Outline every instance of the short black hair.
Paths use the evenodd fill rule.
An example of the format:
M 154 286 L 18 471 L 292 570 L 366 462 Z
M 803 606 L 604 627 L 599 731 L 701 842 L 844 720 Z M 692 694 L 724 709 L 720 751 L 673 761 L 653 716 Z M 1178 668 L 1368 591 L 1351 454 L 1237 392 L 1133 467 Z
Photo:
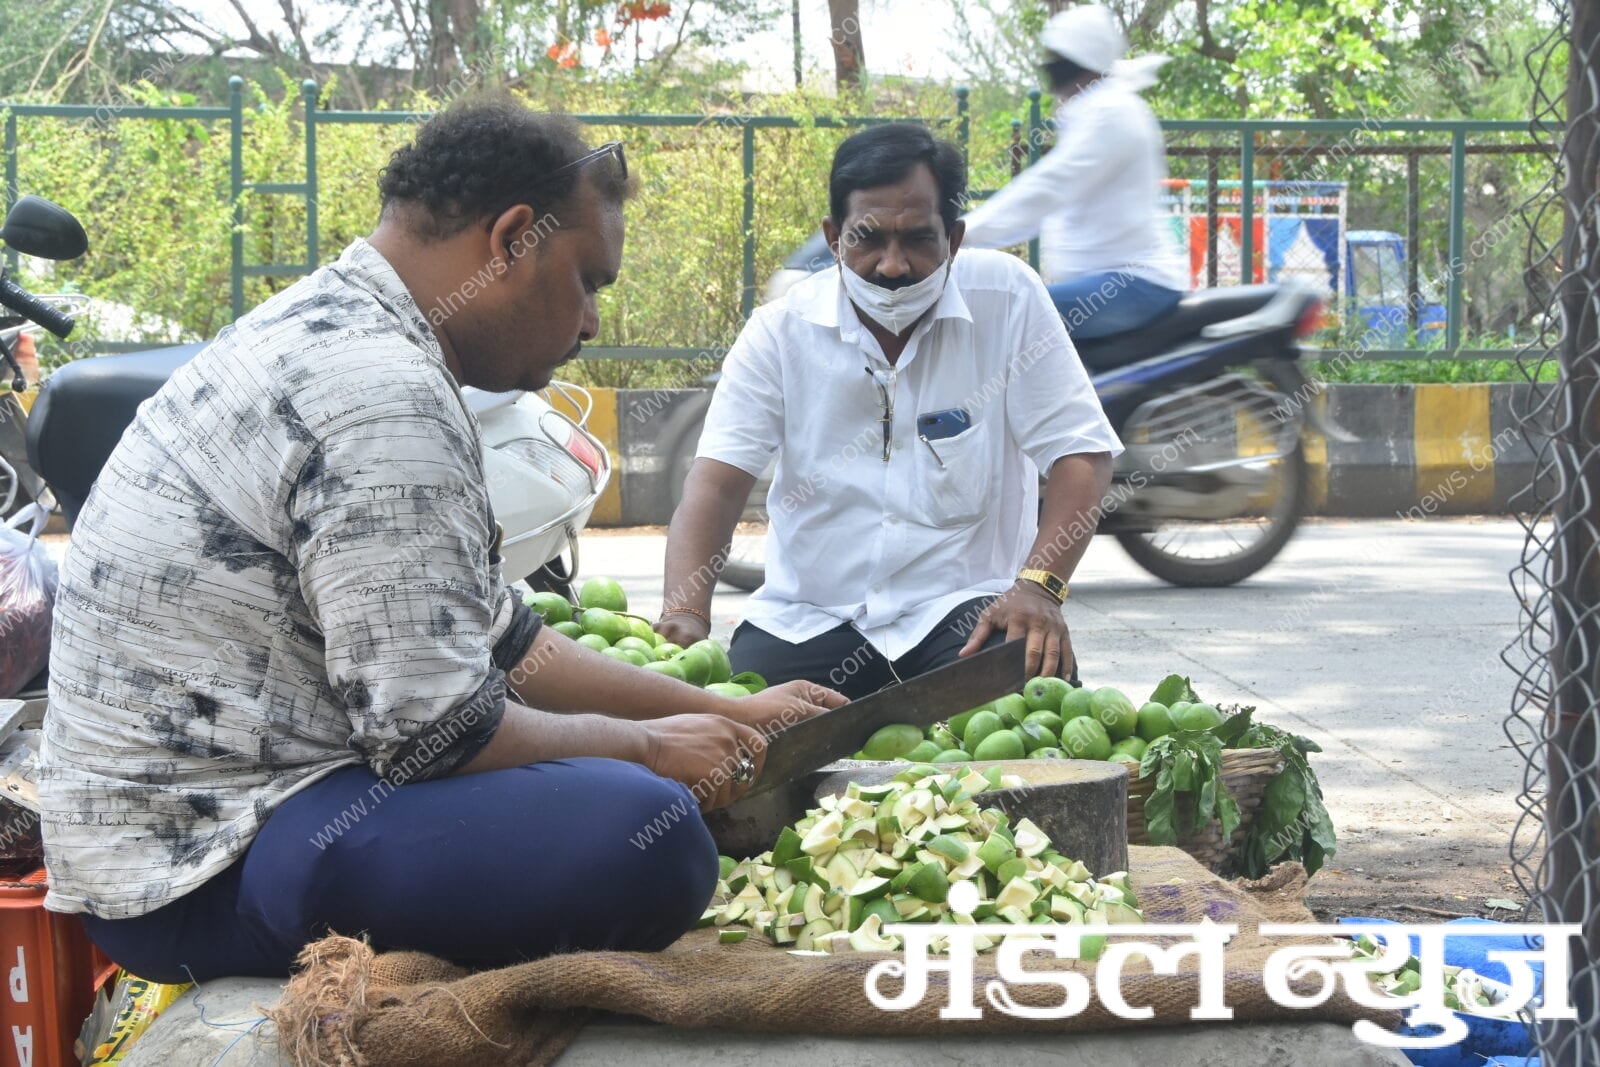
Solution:
M 903 180 L 920 164 L 928 166 L 934 175 L 940 191 L 940 213 L 947 235 L 964 211 L 967 189 L 967 170 L 964 155 L 955 144 L 935 138 L 925 126 L 907 121 L 868 127 L 844 140 L 835 152 L 829 179 L 830 211 L 836 225 L 843 228 L 848 211 L 848 197 L 853 192 L 895 184 Z
M 384 214 L 395 204 L 421 209 L 407 213 L 407 227 L 423 238 L 446 238 L 485 218 L 492 220 L 517 203 L 529 203 L 539 212 L 554 211 L 568 202 L 586 176 L 608 203 L 622 203 L 630 189 L 610 157 L 552 175 L 590 152 L 577 123 L 563 115 L 534 111 L 507 92 L 489 92 L 463 99 L 421 125 L 413 141 L 396 150 L 377 181 Z
M 1067 88 L 1085 76 L 1096 73 L 1089 69 L 1067 58 L 1052 52 L 1046 52 L 1044 61 L 1040 66 L 1048 79 L 1053 92 Z

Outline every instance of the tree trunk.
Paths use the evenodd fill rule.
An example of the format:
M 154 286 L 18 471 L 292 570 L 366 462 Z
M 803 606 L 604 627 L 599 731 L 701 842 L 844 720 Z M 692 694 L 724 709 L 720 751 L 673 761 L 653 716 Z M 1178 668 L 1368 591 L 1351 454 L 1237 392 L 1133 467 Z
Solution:
M 431 93 L 455 95 L 461 91 L 462 83 L 451 84 L 469 67 L 475 66 L 487 53 L 489 44 L 483 23 L 480 0 L 431 0 L 428 4 L 428 88 Z M 481 69 L 465 80 L 475 83 L 484 73 Z
M 829 7 L 831 27 L 830 38 L 835 58 L 837 87 L 841 89 L 859 89 L 864 63 L 864 48 L 860 18 L 860 0 L 829 0 Z
M 492 42 L 480 0 L 451 0 L 449 11 L 461 64 L 473 71 L 470 81 L 480 80 L 485 73 L 483 65 L 492 52 Z
M 428 14 L 428 67 L 426 88 L 430 93 L 439 94 L 448 84 L 454 73 L 457 61 L 456 41 L 452 32 L 448 4 L 443 0 L 430 0 L 427 6 Z
M 803 55 L 801 31 L 801 0 L 792 0 L 793 68 L 795 85 L 797 89 L 803 87 Z
M 1047 4 L 1048 14 L 1052 16 L 1065 10 L 1073 4 L 1074 0 L 1047 0 Z

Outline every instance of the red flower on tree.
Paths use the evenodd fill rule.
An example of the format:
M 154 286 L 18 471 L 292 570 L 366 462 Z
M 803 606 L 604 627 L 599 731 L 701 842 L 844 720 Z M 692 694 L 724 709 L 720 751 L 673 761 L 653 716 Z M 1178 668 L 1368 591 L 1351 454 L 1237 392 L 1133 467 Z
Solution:
M 619 7 L 619 19 L 625 24 L 629 22 L 664 19 L 671 14 L 671 4 L 664 2 L 648 2 L 648 0 L 627 0 Z
M 550 45 L 547 51 L 548 57 L 555 61 L 560 69 L 569 69 L 575 67 L 579 64 L 579 59 L 576 44 L 569 42 L 564 45 L 558 43 Z

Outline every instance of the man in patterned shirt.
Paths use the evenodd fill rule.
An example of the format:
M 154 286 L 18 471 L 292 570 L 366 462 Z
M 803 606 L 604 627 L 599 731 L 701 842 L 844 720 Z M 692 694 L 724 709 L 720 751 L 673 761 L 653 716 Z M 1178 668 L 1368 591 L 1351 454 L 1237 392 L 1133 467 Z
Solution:
M 595 654 L 544 628 L 501 578 L 477 429 L 459 387 L 536 390 L 599 329 L 595 294 L 619 274 L 629 181 L 620 145 L 589 151 L 571 123 L 494 96 L 460 105 L 426 123 L 380 176 L 381 221 L 369 239 L 241 318 L 142 407 L 88 497 L 60 575 L 39 786 L 52 910 L 82 913 L 91 938 L 120 964 L 153 981 L 202 980 L 225 974 L 286 975 L 301 947 L 330 930 L 484 966 L 570 949 L 663 949 L 697 921 L 718 877 L 715 849 L 699 815 L 748 789 L 731 778 L 741 758 L 761 759 L 760 729 L 843 703 L 838 693 L 799 683 L 735 702 Z

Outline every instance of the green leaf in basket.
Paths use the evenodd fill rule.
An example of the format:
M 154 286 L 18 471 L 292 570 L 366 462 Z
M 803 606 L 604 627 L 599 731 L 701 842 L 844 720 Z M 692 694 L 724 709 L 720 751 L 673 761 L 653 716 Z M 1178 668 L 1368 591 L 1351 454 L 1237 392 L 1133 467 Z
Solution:
M 1275 742 L 1270 732 L 1271 728 L 1261 724 L 1254 724 L 1226 747 L 1241 749 L 1275 747 Z
M 1163 767 L 1160 771 L 1154 788 L 1145 805 L 1145 820 L 1147 833 L 1152 843 L 1159 845 L 1174 845 L 1177 841 L 1175 822 L 1176 804 L 1170 768 Z
M 1178 731 L 1157 739 L 1148 747 L 1140 765 L 1141 779 L 1155 773 L 1155 784 L 1145 804 L 1146 824 L 1150 839 L 1157 844 L 1175 844 L 1179 835 L 1176 804 L 1177 793 L 1193 793 L 1196 802 L 1192 830 L 1202 830 L 1216 812 L 1222 764 L 1222 743 L 1211 731 Z M 1186 824 L 1181 830 L 1187 832 L 1192 828 Z
M 1172 783 L 1175 790 L 1183 792 L 1194 791 L 1195 774 L 1194 761 L 1194 754 L 1188 747 L 1178 751 L 1174 756 L 1172 768 Z
M 1308 790 L 1305 812 L 1307 816 L 1307 830 L 1303 862 L 1309 875 L 1314 873 L 1323 866 L 1326 858 L 1332 856 L 1336 850 L 1336 835 L 1331 818 L 1317 793 L 1321 791 L 1313 788 Z
M 1197 833 L 1203 831 L 1215 812 L 1217 799 L 1217 777 L 1211 776 L 1206 778 L 1198 791 L 1192 830 Z
M 1141 779 L 1155 776 L 1163 764 L 1164 757 L 1168 747 L 1165 743 L 1168 740 L 1164 737 L 1148 745 L 1145 753 L 1141 760 L 1137 777 Z
M 1268 785 L 1263 799 L 1262 826 L 1268 833 L 1276 833 L 1292 826 L 1299 817 L 1306 803 L 1304 778 L 1297 768 L 1288 767 Z
M 1230 841 L 1234 832 L 1241 820 L 1241 814 L 1237 804 L 1226 789 L 1226 785 L 1219 778 L 1218 783 L 1218 793 L 1216 805 L 1222 833 L 1223 841 Z
M 1199 702 L 1199 698 L 1192 689 L 1189 678 L 1175 674 L 1167 676 L 1156 688 L 1148 700 L 1170 707 L 1174 703 L 1180 701 Z
M 1246 747 L 1239 744 L 1239 739 L 1254 729 L 1252 718 L 1256 709 L 1252 707 L 1243 707 L 1228 717 L 1222 724 L 1210 731 L 1221 740 L 1224 747 Z

